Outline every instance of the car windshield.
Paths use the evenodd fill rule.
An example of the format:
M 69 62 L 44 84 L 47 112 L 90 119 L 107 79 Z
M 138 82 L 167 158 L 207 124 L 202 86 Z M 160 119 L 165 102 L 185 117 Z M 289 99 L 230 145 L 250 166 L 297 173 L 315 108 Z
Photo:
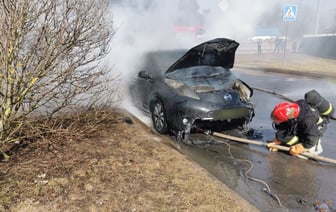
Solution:
M 185 54 L 186 50 L 180 49 L 182 50 L 174 50 L 156 51 L 147 53 L 145 62 L 144 67 L 145 70 L 153 70 L 150 72 L 157 72 L 164 73 L 169 67 L 172 64 L 181 57 Z
M 195 92 L 206 92 L 218 90 L 228 89 L 232 88 L 236 77 L 231 73 L 230 69 L 225 69 L 219 66 L 213 67 L 215 66 L 196 66 L 188 68 L 178 69 L 173 72 L 166 74 L 166 77 L 175 80 L 181 81 L 190 87 L 194 89 Z

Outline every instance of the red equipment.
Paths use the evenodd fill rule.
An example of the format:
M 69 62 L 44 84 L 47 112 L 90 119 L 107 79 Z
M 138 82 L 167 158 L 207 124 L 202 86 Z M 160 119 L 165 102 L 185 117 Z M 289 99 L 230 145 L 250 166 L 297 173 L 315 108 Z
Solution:
M 288 121 L 289 119 L 293 119 L 298 117 L 299 116 L 300 108 L 298 104 L 293 102 L 282 102 L 278 104 L 277 104 L 273 110 L 271 114 L 271 117 L 273 121 L 277 124 L 279 124 Z

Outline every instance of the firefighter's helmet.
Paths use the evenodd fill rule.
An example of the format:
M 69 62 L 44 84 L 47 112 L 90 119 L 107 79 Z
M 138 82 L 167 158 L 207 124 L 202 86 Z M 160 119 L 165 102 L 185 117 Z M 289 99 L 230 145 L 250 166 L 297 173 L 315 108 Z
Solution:
M 275 106 L 271 114 L 271 117 L 274 123 L 279 124 L 288 121 L 288 120 L 297 118 L 299 116 L 300 108 L 298 104 L 293 102 L 281 102 Z

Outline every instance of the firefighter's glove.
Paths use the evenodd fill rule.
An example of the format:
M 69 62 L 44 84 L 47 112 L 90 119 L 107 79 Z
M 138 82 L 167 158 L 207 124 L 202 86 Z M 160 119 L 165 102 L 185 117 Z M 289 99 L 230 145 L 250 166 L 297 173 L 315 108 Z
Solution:
M 294 156 L 296 156 L 306 151 L 306 150 L 301 143 L 297 143 L 299 144 L 296 144 L 290 147 L 289 153 Z
M 274 152 L 278 151 L 279 150 L 275 147 L 272 147 L 272 145 L 279 145 L 282 143 L 276 139 L 274 139 L 274 140 L 267 144 L 267 146 L 269 149 L 269 151 Z

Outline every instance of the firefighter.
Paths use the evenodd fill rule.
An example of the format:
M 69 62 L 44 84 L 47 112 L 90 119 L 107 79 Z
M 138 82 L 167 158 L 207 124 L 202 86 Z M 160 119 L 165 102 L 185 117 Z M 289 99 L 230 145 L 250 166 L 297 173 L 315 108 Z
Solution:
M 275 138 L 270 144 L 274 144 L 287 146 L 290 148 L 289 153 L 292 155 L 297 156 L 302 153 L 307 151 L 307 152 L 318 155 L 318 154 L 322 153 L 323 149 L 321 145 L 321 138 L 323 134 L 326 129 L 326 121 L 320 115 L 319 111 L 313 107 L 310 106 L 306 101 L 302 99 L 295 102 L 282 102 L 276 105 L 271 113 L 271 117 L 273 121 L 273 127 L 276 131 Z M 269 146 L 268 143 L 269 151 L 277 151 L 277 149 Z

